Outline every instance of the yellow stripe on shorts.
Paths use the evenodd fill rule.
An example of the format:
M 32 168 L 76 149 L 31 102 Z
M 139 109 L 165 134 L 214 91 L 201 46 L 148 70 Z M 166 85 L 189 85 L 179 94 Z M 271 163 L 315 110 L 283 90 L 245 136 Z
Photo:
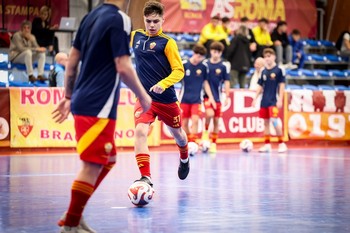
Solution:
M 105 128 L 109 121 L 109 119 L 101 118 L 81 137 L 77 144 L 77 150 L 78 154 L 82 154 L 95 140 Z

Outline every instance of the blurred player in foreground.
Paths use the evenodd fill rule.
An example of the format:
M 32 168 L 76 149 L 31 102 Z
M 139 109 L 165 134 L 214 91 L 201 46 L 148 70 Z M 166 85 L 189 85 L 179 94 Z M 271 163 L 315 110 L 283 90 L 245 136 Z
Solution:
M 62 217 L 59 222 L 61 233 L 77 233 L 96 232 L 86 224 L 82 217 L 82 213 L 88 201 L 101 182 L 115 164 L 116 156 L 115 140 L 114 136 L 119 95 L 120 79 L 135 92 L 140 104 L 145 111 L 149 110 L 151 99 L 141 85 L 131 62 L 129 48 L 129 41 L 131 29 L 131 20 L 125 13 L 121 12 L 117 6 L 118 1 L 108 0 L 103 4 L 92 11 L 82 20 L 71 51 L 66 69 L 65 84 L 65 97 L 53 112 L 53 118 L 59 123 L 63 123 L 71 111 L 74 117 L 77 143 L 77 151 L 82 161 L 82 166 L 75 179 L 72 186 L 70 204 L 68 210 Z M 82 65 L 77 79 L 78 67 L 80 60 Z

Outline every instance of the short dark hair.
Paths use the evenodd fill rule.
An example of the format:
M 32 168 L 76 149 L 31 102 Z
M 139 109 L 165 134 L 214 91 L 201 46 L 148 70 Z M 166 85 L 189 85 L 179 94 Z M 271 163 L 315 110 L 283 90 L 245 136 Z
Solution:
M 241 22 L 245 22 L 249 21 L 248 17 L 245 16 L 240 19 Z
M 204 55 L 206 55 L 207 51 L 207 50 L 203 45 L 199 44 L 195 44 L 192 49 L 193 52 L 199 54 L 203 56 Z
M 222 52 L 224 50 L 224 46 L 221 42 L 215 41 L 213 42 L 212 42 L 210 46 L 210 50 L 216 50 Z
M 224 23 L 230 22 L 230 18 L 226 17 L 224 17 L 220 20 Z
M 293 29 L 291 33 L 293 35 L 301 35 L 300 31 L 297 29 Z
M 278 21 L 277 26 L 278 27 L 285 25 L 287 25 L 286 21 Z
M 263 22 L 267 24 L 269 23 L 268 19 L 264 18 L 261 18 L 257 21 L 260 22 L 258 23 Z
M 216 16 L 212 16 L 211 19 L 220 20 L 220 19 L 219 15 L 214 15 Z
M 144 12 L 144 16 L 148 16 L 154 14 L 158 14 L 156 15 L 163 16 L 164 14 L 164 5 L 156 1 L 150 1 L 145 3 L 143 11 Z
M 263 56 L 265 56 L 265 54 L 270 54 L 275 55 L 275 51 L 271 48 L 265 48 L 263 51 Z

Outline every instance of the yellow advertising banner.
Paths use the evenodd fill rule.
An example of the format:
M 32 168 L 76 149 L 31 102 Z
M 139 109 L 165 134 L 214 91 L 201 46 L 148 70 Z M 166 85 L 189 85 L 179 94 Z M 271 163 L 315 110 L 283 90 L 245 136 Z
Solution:
M 61 124 L 55 123 L 51 114 L 60 101 L 64 96 L 63 88 L 29 88 L 10 88 L 11 134 L 10 146 L 14 148 L 37 147 L 76 147 L 74 121 L 71 114 L 66 121 Z M 135 101 L 132 92 L 128 89 L 121 89 L 120 103 L 118 109 L 118 116 L 117 125 L 115 133 L 115 138 L 117 146 L 134 146 L 134 133 L 133 106 Z M 148 137 L 150 146 L 156 146 L 160 144 L 160 125 L 157 121 Z

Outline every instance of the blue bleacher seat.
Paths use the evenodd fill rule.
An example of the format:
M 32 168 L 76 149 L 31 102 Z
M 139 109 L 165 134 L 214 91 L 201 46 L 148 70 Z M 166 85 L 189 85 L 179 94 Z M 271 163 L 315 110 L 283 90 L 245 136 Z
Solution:
M 6 87 L 6 83 L 0 82 L 0 87 Z
M 342 85 L 336 85 L 334 86 L 335 90 L 342 91 L 346 90 L 350 90 L 350 87 L 349 87 Z
M 316 86 L 308 84 L 304 84 L 303 86 L 302 84 L 303 89 L 312 90 L 318 90 L 318 88 Z
M 314 69 L 313 71 L 316 76 L 326 77 L 330 77 L 331 76 L 329 72 L 325 70 L 319 69 Z
M 310 46 L 316 46 L 314 47 L 318 46 L 321 46 L 322 45 L 321 42 L 314 40 L 308 39 L 304 41 L 306 42 L 305 43 Z
M 306 54 L 306 56 L 307 60 L 312 61 L 319 61 L 323 62 L 321 61 L 326 61 L 327 59 L 325 56 L 317 54 Z
M 318 85 L 318 88 L 321 90 L 334 90 L 336 89 L 332 86 L 328 85 Z
M 300 69 L 303 75 L 304 75 L 308 77 L 315 77 L 315 73 L 311 70 L 304 69 Z
M 341 62 L 343 60 L 342 57 L 335 55 L 331 54 L 327 54 L 324 56 L 328 59 L 327 60 L 334 62 Z
M 299 90 L 303 88 L 299 85 L 293 84 L 288 84 L 287 86 L 286 84 L 286 89 L 289 90 Z
M 20 70 L 26 70 L 26 68 L 24 64 L 15 63 L 11 63 L 11 68 L 14 68 Z
M 330 69 L 332 70 L 328 70 L 328 71 L 330 75 L 330 76 L 341 77 L 347 77 L 347 76 L 346 72 L 338 70 Z
M 248 72 L 247 74 L 248 76 L 252 76 L 254 74 L 255 70 L 255 68 L 253 67 L 251 67 Z
M 49 87 L 49 86 L 48 82 L 35 81 L 33 84 L 34 86 L 39 87 Z
M 302 70 L 287 70 L 286 74 L 293 77 L 298 77 L 303 75 Z
M 35 86 L 31 83 L 27 82 L 14 81 L 10 81 L 9 84 L 10 87 L 33 87 Z
M 335 43 L 327 40 L 321 40 L 318 42 L 322 43 L 320 44 L 326 47 L 334 47 L 335 45 Z
M 182 36 L 182 40 L 186 41 L 187 42 L 195 42 L 194 37 L 193 35 L 187 34 L 183 34 Z

